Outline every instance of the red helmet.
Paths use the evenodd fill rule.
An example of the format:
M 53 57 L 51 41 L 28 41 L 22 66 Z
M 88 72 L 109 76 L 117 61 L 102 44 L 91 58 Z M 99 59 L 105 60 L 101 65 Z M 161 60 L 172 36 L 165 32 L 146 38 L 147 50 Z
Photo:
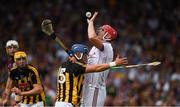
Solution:
M 102 30 L 106 32 L 111 36 L 111 40 L 112 40 L 116 39 L 117 35 L 117 31 L 109 25 L 103 25 L 102 28 Z

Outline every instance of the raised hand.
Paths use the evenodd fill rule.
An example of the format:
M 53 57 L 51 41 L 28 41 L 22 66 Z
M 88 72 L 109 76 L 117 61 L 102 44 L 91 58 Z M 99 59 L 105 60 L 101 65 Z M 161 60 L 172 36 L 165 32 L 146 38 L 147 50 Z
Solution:
M 98 14 L 98 12 L 95 12 L 91 18 L 89 19 L 87 19 L 87 21 L 88 23 L 93 22 L 94 22 L 95 19 Z
M 47 19 L 43 20 L 43 21 L 41 25 L 41 28 L 44 33 L 49 36 L 54 33 L 53 26 L 52 25 L 52 21 L 48 19 Z

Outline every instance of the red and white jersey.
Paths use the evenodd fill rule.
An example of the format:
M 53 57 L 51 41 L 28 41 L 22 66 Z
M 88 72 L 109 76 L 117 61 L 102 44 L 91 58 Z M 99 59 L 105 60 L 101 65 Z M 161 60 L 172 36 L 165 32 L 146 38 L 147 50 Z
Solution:
M 101 51 L 97 48 L 94 45 L 92 48 L 89 53 L 88 62 L 89 65 L 97 64 L 108 63 L 113 61 L 113 49 L 111 43 L 107 42 L 105 42 L 104 44 L 103 42 L 104 48 L 104 49 L 105 50 Z M 97 86 L 105 85 L 105 82 L 107 77 L 109 73 L 109 69 L 102 72 L 96 73 L 89 73 L 85 74 L 85 84 L 91 84 Z

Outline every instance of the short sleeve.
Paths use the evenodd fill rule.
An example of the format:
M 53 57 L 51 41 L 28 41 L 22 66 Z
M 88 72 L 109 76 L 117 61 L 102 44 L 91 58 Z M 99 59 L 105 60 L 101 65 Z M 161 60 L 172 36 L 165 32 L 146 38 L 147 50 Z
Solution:
M 31 71 L 31 79 L 33 84 L 37 84 L 41 83 L 40 78 L 38 72 L 34 67 L 30 67 Z
M 75 64 L 74 68 L 75 66 L 74 70 L 75 68 L 75 73 L 74 73 L 76 76 L 81 75 L 85 73 L 86 67 L 83 65 L 79 64 Z

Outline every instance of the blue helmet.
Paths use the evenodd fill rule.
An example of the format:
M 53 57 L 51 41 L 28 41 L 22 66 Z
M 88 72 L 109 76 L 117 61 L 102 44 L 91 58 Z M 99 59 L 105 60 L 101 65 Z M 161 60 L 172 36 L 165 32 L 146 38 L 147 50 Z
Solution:
M 86 45 L 80 44 L 74 44 L 71 48 L 71 52 L 74 54 L 78 52 L 86 54 L 88 54 L 88 47 Z

